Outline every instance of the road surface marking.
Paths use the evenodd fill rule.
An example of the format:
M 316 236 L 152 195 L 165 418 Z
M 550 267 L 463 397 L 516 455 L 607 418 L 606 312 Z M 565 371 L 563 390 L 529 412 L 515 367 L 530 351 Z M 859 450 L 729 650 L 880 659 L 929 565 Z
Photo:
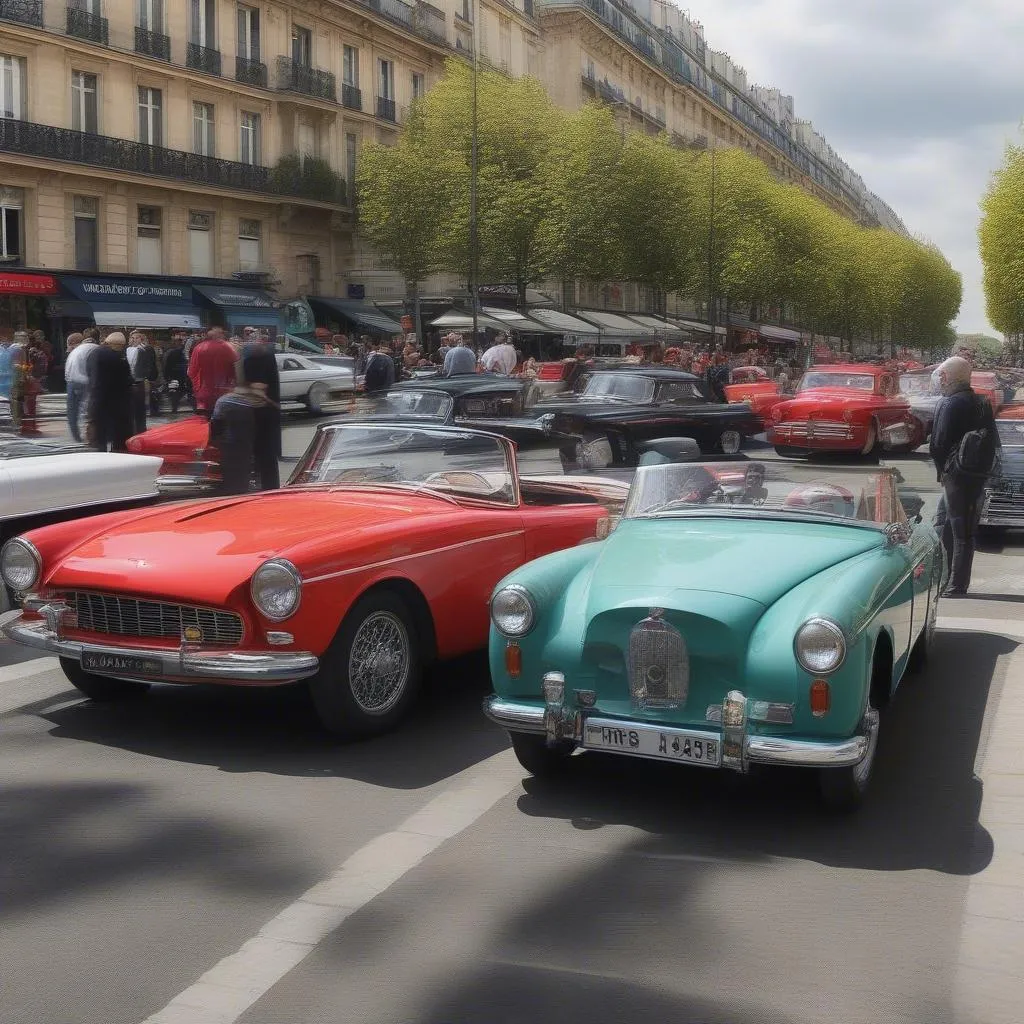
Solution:
M 232 1024 L 355 912 L 396 883 L 447 840 L 464 831 L 519 784 L 523 773 L 507 750 L 480 763 L 392 831 L 379 835 L 350 856 L 331 876 L 307 891 L 270 921 L 235 953 L 225 958 L 161 1010 L 145 1020 L 144 1024 Z

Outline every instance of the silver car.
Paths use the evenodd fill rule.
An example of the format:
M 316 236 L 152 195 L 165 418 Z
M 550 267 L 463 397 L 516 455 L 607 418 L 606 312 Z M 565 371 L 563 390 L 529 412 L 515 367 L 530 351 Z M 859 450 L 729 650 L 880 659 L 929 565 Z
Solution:
M 307 356 L 292 352 L 278 352 L 276 356 L 280 381 L 282 402 L 298 402 L 304 404 L 312 414 L 322 414 L 326 405 L 351 396 L 356 388 L 354 365 L 322 365 Z

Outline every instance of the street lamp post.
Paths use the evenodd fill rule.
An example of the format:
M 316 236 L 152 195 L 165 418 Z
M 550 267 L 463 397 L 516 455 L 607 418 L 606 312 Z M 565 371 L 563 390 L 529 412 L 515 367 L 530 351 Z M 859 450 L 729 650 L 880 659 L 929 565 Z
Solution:
M 471 141 L 470 219 L 470 296 L 472 308 L 472 346 L 476 350 L 478 333 L 479 255 L 478 220 L 477 206 L 478 158 L 478 75 L 479 69 L 478 0 L 473 0 L 472 11 L 472 108 Z

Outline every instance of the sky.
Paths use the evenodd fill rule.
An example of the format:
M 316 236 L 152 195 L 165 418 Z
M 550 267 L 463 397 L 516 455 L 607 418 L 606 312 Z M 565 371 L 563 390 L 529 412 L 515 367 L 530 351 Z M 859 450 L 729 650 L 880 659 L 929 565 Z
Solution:
M 994 332 L 987 322 L 977 244 L 980 199 L 1010 140 L 1024 143 L 1024 64 L 1019 55 L 1024 35 L 1024 0 L 679 0 L 692 19 L 703 24 L 708 47 L 723 51 L 747 70 L 749 83 L 778 87 L 795 98 L 796 117 L 809 120 L 871 189 L 892 206 L 912 234 L 937 245 L 963 277 L 964 297 L 957 327 L 962 333 Z

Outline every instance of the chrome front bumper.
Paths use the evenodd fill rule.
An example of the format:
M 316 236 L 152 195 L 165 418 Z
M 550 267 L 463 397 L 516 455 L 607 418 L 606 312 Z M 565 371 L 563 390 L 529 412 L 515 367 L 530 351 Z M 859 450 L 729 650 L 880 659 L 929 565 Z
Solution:
M 157 476 L 156 483 L 157 491 L 162 496 L 168 496 L 181 497 L 206 495 L 214 491 L 218 485 L 218 481 L 203 476 L 183 474 Z
M 979 525 L 983 526 L 1017 528 L 1024 528 L 1024 495 L 1018 494 L 1012 494 L 986 487 L 982 501 Z
M 744 734 L 742 738 L 742 756 L 732 759 L 723 759 L 723 766 L 746 772 L 749 763 L 811 767 L 845 767 L 858 765 L 869 750 L 869 737 L 860 735 L 841 740 L 803 740 L 780 736 L 764 736 Z M 553 709 L 511 701 L 493 695 L 484 700 L 484 714 L 493 722 L 513 732 L 550 735 Z M 561 707 L 555 713 L 561 712 L 556 727 L 557 739 L 579 741 L 582 737 L 582 728 L 587 712 L 581 709 Z M 715 738 L 722 738 L 722 734 L 715 732 Z M 623 725 L 630 721 L 624 718 Z
M 319 669 L 318 657 L 308 652 L 230 651 L 184 646 L 178 649 L 113 646 L 65 639 L 50 629 L 44 621 L 26 621 L 20 616 L 3 624 L 0 630 L 11 640 L 55 655 L 80 661 L 83 653 L 105 655 L 111 658 L 143 658 L 158 665 L 160 671 L 144 675 L 129 675 L 112 667 L 110 675 L 120 678 L 133 678 L 147 681 L 174 680 L 218 681 L 268 685 L 290 682 L 309 677 Z

